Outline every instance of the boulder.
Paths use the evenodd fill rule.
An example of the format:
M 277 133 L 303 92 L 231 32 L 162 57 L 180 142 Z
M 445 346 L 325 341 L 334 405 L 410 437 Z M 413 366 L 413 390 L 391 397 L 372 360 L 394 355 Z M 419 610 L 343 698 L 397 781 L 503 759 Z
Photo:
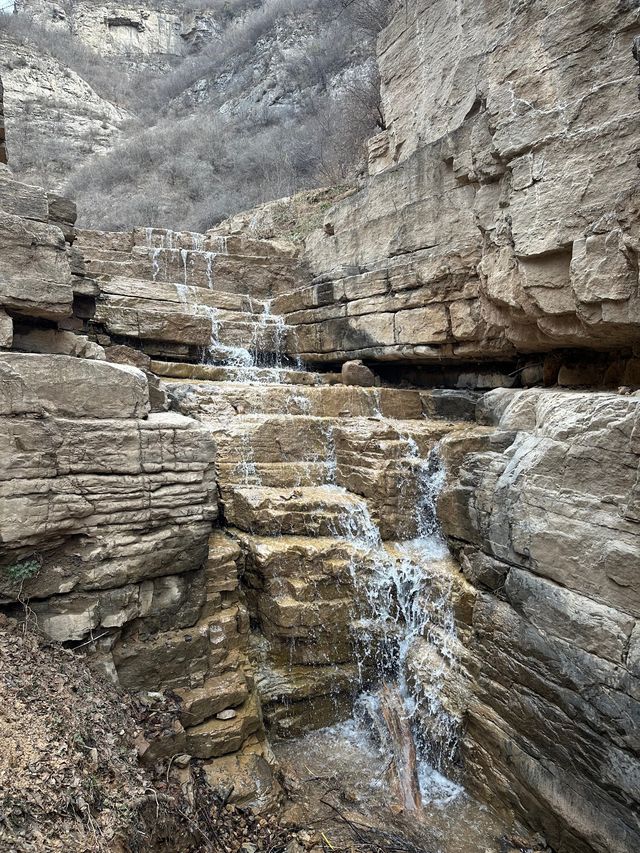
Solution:
M 346 385 L 350 385 L 366 387 L 373 387 L 375 384 L 375 375 L 372 370 L 366 366 L 360 361 L 348 361 L 343 364 L 341 370 L 342 382 Z

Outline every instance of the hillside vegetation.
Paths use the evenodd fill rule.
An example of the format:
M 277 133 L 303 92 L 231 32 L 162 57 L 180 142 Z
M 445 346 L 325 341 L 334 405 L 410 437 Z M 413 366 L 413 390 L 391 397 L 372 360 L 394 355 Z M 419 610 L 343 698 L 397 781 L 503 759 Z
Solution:
M 46 53 L 88 84 L 104 102 L 120 111 L 121 120 L 109 144 L 94 152 L 88 139 L 85 154 L 59 136 L 54 145 L 43 134 L 14 149 L 11 163 L 16 171 L 44 183 L 53 166 L 58 188 L 75 196 L 82 225 L 114 229 L 140 224 L 201 230 L 240 210 L 311 187 L 351 182 L 364 154 L 364 141 L 382 125 L 377 71 L 374 59 L 375 40 L 388 15 L 390 0 L 192 0 L 188 10 L 205 14 L 206 34 L 183 56 L 108 56 L 96 45 L 86 45 L 69 29 L 49 26 L 42 10 L 43 0 L 21 5 L 19 15 L 0 15 L 0 37 L 33 46 L 39 54 Z M 9 109 L 9 132 L 19 136 L 28 114 L 16 115 L 13 129 Z M 149 0 L 148 9 L 167 9 L 166 5 Z M 54 135 L 56 115 L 50 117 Z M 37 149 L 46 145 L 46 157 Z

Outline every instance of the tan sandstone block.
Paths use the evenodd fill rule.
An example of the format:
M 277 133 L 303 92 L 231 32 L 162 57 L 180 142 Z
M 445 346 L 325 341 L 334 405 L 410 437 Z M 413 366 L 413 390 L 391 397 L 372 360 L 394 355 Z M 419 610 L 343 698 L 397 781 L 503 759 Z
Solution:
M 5 366 L 14 372 L 22 386 L 23 394 L 37 399 L 45 410 L 53 414 L 76 417 L 118 418 L 145 417 L 149 411 L 149 403 L 147 381 L 142 371 L 127 365 L 115 365 L 96 360 L 81 359 L 63 355 L 5 353 L 0 356 L 0 366 Z
M 426 344 L 443 342 L 447 340 L 449 326 L 446 308 L 442 305 L 430 305 L 424 307 L 398 312 L 395 316 L 396 342 L 408 344 Z

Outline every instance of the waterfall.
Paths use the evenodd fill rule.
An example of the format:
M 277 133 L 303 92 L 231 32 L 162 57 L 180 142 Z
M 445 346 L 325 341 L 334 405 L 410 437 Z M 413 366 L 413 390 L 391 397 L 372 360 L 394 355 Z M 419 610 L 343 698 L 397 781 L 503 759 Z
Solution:
M 152 252 L 152 279 L 155 283 L 160 270 L 159 259 L 162 249 L 160 248 L 155 248 Z
M 271 308 L 271 300 L 265 300 L 261 304 L 261 310 L 259 314 L 253 311 L 253 303 L 250 302 L 250 311 L 245 312 L 247 317 L 253 322 L 251 337 L 246 346 L 231 346 L 220 342 L 220 328 L 218 310 L 210 306 L 202 305 L 196 308 L 211 317 L 212 325 L 210 344 L 203 351 L 201 361 L 205 364 L 223 363 L 229 367 L 235 368 L 237 381 L 250 383 L 257 382 L 265 382 L 280 383 L 285 368 L 286 339 L 289 328 L 286 323 L 284 316 L 273 314 Z M 210 261 L 217 253 L 206 253 Z
M 180 256 L 182 261 L 183 269 L 184 285 L 187 286 L 188 282 L 188 259 L 189 251 L 183 247 L 180 251 Z
M 209 290 L 213 290 L 213 261 L 218 253 L 209 251 L 205 253 L 206 261 L 206 271 L 207 285 Z
M 160 275 L 163 252 L 178 253 L 182 282 L 174 282 L 179 302 L 187 310 L 208 318 L 212 324 L 209 343 L 200 350 L 200 364 L 225 366 L 233 369 L 233 378 L 237 381 L 251 383 L 281 383 L 286 366 L 287 337 L 293 333 L 284 316 L 273 313 L 271 299 L 260 300 L 255 311 L 254 303 L 249 297 L 249 307 L 242 310 L 242 318 L 239 322 L 250 328 L 245 339 L 241 337 L 240 346 L 225 343 L 219 339 L 225 331 L 224 321 L 234 334 L 239 333 L 232 325 L 238 321 L 231 314 L 229 319 L 222 317 L 218 307 L 203 303 L 198 298 L 198 283 L 189 284 L 190 269 L 193 277 L 200 269 L 196 255 L 203 257 L 205 262 L 204 273 L 207 293 L 215 293 L 214 262 L 217 256 L 228 254 L 227 237 L 217 238 L 217 243 L 207 242 L 205 235 L 194 232 L 156 231 L 152 228 L 145 228 L 145 246 L 150 256 L 152 281 L 156 282 Z M 301 360 L 297 358 L 294 365 L 298 371 L 305 370 Z M 205 250 L 205 245 L 216 245 L 217 251 Z M 165 254 L 165 280 L 168 259 Z M 185 241 L 190 241 L 190 249 L 184 246 Z
M 433 572 L 433 565 L 449 554 L 436 519 L 436 499 L 446 476 L 436 448 L 424 459 L 419 458 L 417 445 L 411 439 L 408 445 L 419 496 L 411 505 L 413 517 L 408 519 L 407 529 L 417 534 L 413 538 L 385 547 L 379 530 L 364 503 L 340 520 L 341 533 L 366 555 L 364 559 L 353 557 L 350 567 L 353 586 L 363 610 L 354 620 L 358 667 L 361 674 L 361 692 L 356 702 L 356 718 L 364 728 L 373 728 L 383 740 L 388 739 L 382 720 L 381 688 L 392 689 L 400 698 L 404 717 L 413 734 L 417 750 L 419 777 L 422 795 L 426 799 L 457 794 L 458 788 L 442 775 L 450 770 L 457 748 L 458 722 L 446 707 L 442 698 L 448 667 L 455 666 L 456 629 L 449 586 Z M 436 662 L 417 687 L 410 675 L 412 654 L 419 643 L 426 643 Z

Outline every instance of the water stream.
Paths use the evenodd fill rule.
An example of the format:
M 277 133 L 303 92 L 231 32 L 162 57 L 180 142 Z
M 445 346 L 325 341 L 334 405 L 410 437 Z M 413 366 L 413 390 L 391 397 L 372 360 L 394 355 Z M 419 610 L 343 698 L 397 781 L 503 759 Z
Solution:
M 256 300 L 249 298 L 241 314 L 241 319 L 227 320 L 227 323 L 245 323 L 247 330 L 244 341 L 235 345 L 223 341 L 225 319 L 221 309 L 198 298 L 198 287 L 189 284 L 194 259 L 202 255 L 205 261 L 206 290 L 215 294 L 214 260 L 218 255 L 227 253 L 227 238 L 219 238 L 219 251 L 205 251 L 205 236 L 194 232 L 177 233 L 170 231 L 159 233 L 148 227 L 145 233 L 145 246 L 150 256 L 152 281 L 157 282 L 160 275 L 163 252 L 178 252 L 182 282 L 174 282 L 179 300 L 185 311 L 206 316 L 211 324 L 210 342 L 202 349 L 200 361 L 203 365 L 231 367 L 235 381 L 246 383 L 281 383 L 285 372 L 292 368 L 298 371 L 306 369 L 299 358 L 291 365 L 286 357 L 287 337 L 295 332 L 287 323 L 284 316 L 272 312 L 272 299 Z M 179 247 L 189 237 L 192 248 Z M 166 278 L 168 258 L 164 255 L 164 274 Z

